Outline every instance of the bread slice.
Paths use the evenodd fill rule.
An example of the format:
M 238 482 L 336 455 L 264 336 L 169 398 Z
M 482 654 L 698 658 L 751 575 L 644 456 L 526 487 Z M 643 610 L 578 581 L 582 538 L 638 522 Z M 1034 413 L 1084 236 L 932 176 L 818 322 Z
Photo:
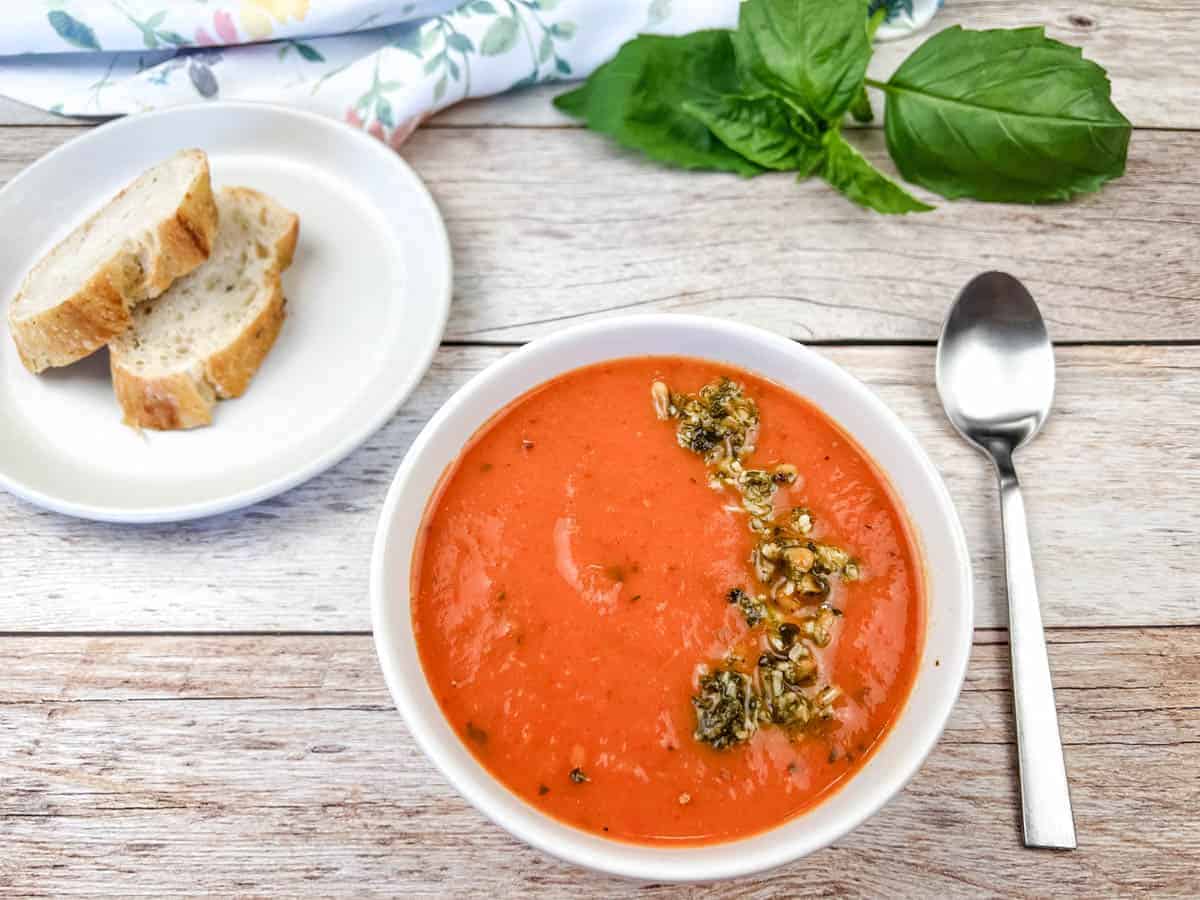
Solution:
M 298 236 L 299 218 L 259 192 L 243 187 L 222 188 L 217 197 L 220 225 L 212 254 L 200 268 L 176 282 L 164 295 L 133 310 L 133 326 L 109 345 L 113 384 L 126 424 L 153 429 L 184 429 L 210 424 L 216 400 L 241 396 L 272 346 L 286 314 L 280 274 L 290 265 Z
M 174 280 L 196 268 L 208 257 L 218 225 L 206 154 L 198 150 L 185 150 L 145 172 L 46 254 L 27 275 L 8 312 L 9 323 L 22 363 L 34 373 L 71 363 L 102 347 L 131 324 L 130 309 L 139 302 L 162 293 Z

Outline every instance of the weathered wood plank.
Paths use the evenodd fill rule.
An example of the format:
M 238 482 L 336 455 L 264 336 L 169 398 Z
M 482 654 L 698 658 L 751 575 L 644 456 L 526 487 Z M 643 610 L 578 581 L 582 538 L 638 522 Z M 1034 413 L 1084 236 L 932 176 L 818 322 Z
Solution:
M 7 126 L 29 126 L 33 125 L 54 126 L 76 124 L 73 120 L 51 114 L 4 96 L 0 96 L 0 125 Z
M 1200 235 L 1200 184 L 1189 172 L 1200 151 L 1200 133 L 1137 132 L 1127 177 L 1071 204 L 1038 207 L 943 202 L 934 213 L 889 218 L 860 209 L 815 179 L 798 184 L 786 174 L 752 178 L 679 172 L 649 164 L 589 132 L 465 130 L 420 132 L 403 151 L 429 184 L 445 216 L 454 245 L 457 299 L 447 336 L 460 340 L 526 340 L 580 321 L 631 311 L 687 311 L 767 325 L 798 339 L 935 339 L 950 301 L 965 282 L 984 269 L 1007 270 L 1028 282 L 1058 340 L 1200 339 L 1200 260 L 1187 249 Z M 854 138 L 873 161 L 888 169 L 882 134 L 871 130 Z
M 1200 60 L 1190 49 L 1200 43 L 1200 19 L 1189 5 L 1159 0 L 1130 4 L 1105 0 L 1012 0 L 1003 4 L 990 0 L 956 0 L 943 11 L 930 30 L 901 41 L 877 46 L 871 67 L 873 77 L 886 78 L 914 48 L 936 30 L 956 23 L 973 29 L 1045 25 L 1050 36 L 1083 48 L 1086 55 L 1107 68 L 1113 84 L 1113 99 L 1137 127 L 1200 128 L 1200 114 L 1193 103 L 1184 102 L 1186 88 L 1200 83 Z M 564 120 L 550 105 L 548 99 L 563 88 L 551 86 L 516 95 L 478 101 L 452 108 L 430 123 L 432 127 L 451 125 L 494 126 L 498 125 L 537 126 L 562 124 Z M 0 124 L 63 124 L 62 120 L 0 98 Z
M 414 397 L 386 427 L 341 465 L 303 486 L 243 512 L 175 526 L 125 527 L 71 520 L 0 494 L 0 631 L 239 630 L 352 630 L 369 628 L 366 590 L 369 553 L 376 519 L 393 472 L 416 433 L 438 406 L 471 375 L 509 351 L 503 348 L 445 347 Z M 1200 401 L 1200 351 L 1189 347 L 1060 347 L 1057 406 L 1042 435 L 1017 458 L 1026 489 L 1045 619 L 1051 626 L 1200 624 L 1193 577 L 1200 566 L 1200 483 L 1194 414 Z M 993 627 L 1006 624 L 995 490 L 985 461 L 958 438 L 943 418 L 933 385 L 933 350 L 925 347 L 829 347 L 820 350 L 872 386 L 912 429 L 944 474 L 965 526 L 977 575 L 977 625 Z
M 101 892 L 129 895 L 167 892 L 338 896 L 376 891 L 409 896 L 677 896 L 675 889 L 616 881 L 566 866 L 520 845 L 467 806 L 415 748 L 381 684 L 369 636 L 217 638 L 6 638 L 3 645 L 10 675 L 0 685 L 0 831 L 0 886 L 20 896 Z M 1040 894 L 1067 889 L 1096 895 L 1194 892 L 1200 841 L 1200 759 L 1195 752 L 1200 705 L 1200 628 L 1050 631 L 1050 645 L 1081 846 L 1074 854 L 1033 853 L 1020 847 L 1012 719 L 1003 633 L 979 632 L 966 688 L 943 740 L 918 777 L 886 809 L 831 849 L 768 876 L 687 891 L 688 896 L 762 898 L 806 893 L 816 883 L 836 895 L 942 896 Z
M 1058 340 L 1200 340 L 1200 257 L 1192 251 L 1200 233 L 1200 184 L 1193 169 L 1200 152 L 1200 133 L 1137 132 L 1127 177 L 1075 203 L 1034 207 L 944 202 L 937 211 L 919 216 L 885 217 L 859 209 L 816 180 L 798 185 L 786 174 L 749 179 L 665 170 L 617 149 L 597 135 L 573 130 L 460 129 L 418 132 L 403 153 L 430 185 L 448 224 L 456 264 L 455 301 L 447 337 L 464 341 L 521 341 L 562 329 L 563 325 L 628 311 L 687 311 L 762 324 L 801 340 L 933 340 L 952 297 L 969 278 L 988 268 L 1006 269 L 1029 283 Z M 78 131 L 61 128 L 0 129 L 0 184 Z M 874 161 L 884 163 L 883 135 L 871 130 L 855 137 Z

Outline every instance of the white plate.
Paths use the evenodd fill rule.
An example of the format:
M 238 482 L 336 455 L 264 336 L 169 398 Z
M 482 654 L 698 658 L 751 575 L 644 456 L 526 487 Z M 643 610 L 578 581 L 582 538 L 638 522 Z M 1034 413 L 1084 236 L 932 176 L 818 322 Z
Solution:
M 243 397 L 217 404 L 211 427 L 179 432 L 138 432 L 123 425 L 110 383 L 106 350 L 68 367 L 34 376 L 21 366 L 9 334 L 0 337 L 0 485 L 33 503 L 71 515 L 111 521 L 154 522 L 194 518 L 238 508 L 290 488 L 335 464 L 386 422 L 423 376 L 441 339 L 450 304 L 451 265 L 448 241 L 440 214 L 422 182 L 394 151 L 356 130 L 325 117 L 266 104 L 214 103 L 176 108 L 117 121 L 90 132 L 52 152 L 13 180 L 0 194 L 0 306 L 6 308 L 25 273 L 42 254 L 140 172 L 182 148 L 199 147 L 209 154 L 214 187 L 243 184 L 266 192 L 301 217 L 300 237 L 293 266 L 283 275 L 289 313 L 274 348 Z

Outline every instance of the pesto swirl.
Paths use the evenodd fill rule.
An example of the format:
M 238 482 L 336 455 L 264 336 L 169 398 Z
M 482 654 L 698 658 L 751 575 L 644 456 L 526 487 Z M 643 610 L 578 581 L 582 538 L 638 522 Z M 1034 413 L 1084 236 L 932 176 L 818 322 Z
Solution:
M 861 567 L 844 548 L 811 539 L 816 519 L 807 507 L 793 507 L 777 513 L 776 495 L 780 487 L 795 485 L 800 475 L 795 465 L 779 464 L 770 471 L 746 466 L 747 457 L 755 451 L 760 424 L 758 405 L 733 379 L 722 376 L 693 394 L 672 392 L 661 380 L 651 386 L 652 405 L 659 420 L 675 422 L 678 445 L 702 458 L 708 470 L 708 484 L 716 491 L 734 490 L 755 540 L 748 562 L 755 588 L 733 587 L 725 599 L 738 607 L 761 650 L 750 666 L 731 649 L 721 661 L 704 665 L 692 703 L 696 716 L 695 739 L 722 750 L 747 742 L 762 725 L 785 727 L 794 738 L 821 722 L 835 718 L 834 704 L 842 692 L 822 679 L 813 649 L 829 645 L 840 612 L 830 604 L 831 579 L 851 581 L 861 578 Z

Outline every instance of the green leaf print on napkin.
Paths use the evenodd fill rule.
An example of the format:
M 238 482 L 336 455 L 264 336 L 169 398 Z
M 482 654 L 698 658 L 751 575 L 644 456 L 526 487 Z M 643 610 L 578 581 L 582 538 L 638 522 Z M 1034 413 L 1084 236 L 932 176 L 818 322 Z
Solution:
M 496 56 L 507 52 L 515 45 L 518 35 L 519 26 L 515 16 L 507 16 L 496 20 L 489 28 L 482 39 L 480 51 L 484 56 Z
M 47 15 L 48 21 L 57 34 L 66 42 L 81 49 L 94 50 L 98 51 L 102 49 L 92 29 L 69 14 L 60 10 L 52 10 Z

